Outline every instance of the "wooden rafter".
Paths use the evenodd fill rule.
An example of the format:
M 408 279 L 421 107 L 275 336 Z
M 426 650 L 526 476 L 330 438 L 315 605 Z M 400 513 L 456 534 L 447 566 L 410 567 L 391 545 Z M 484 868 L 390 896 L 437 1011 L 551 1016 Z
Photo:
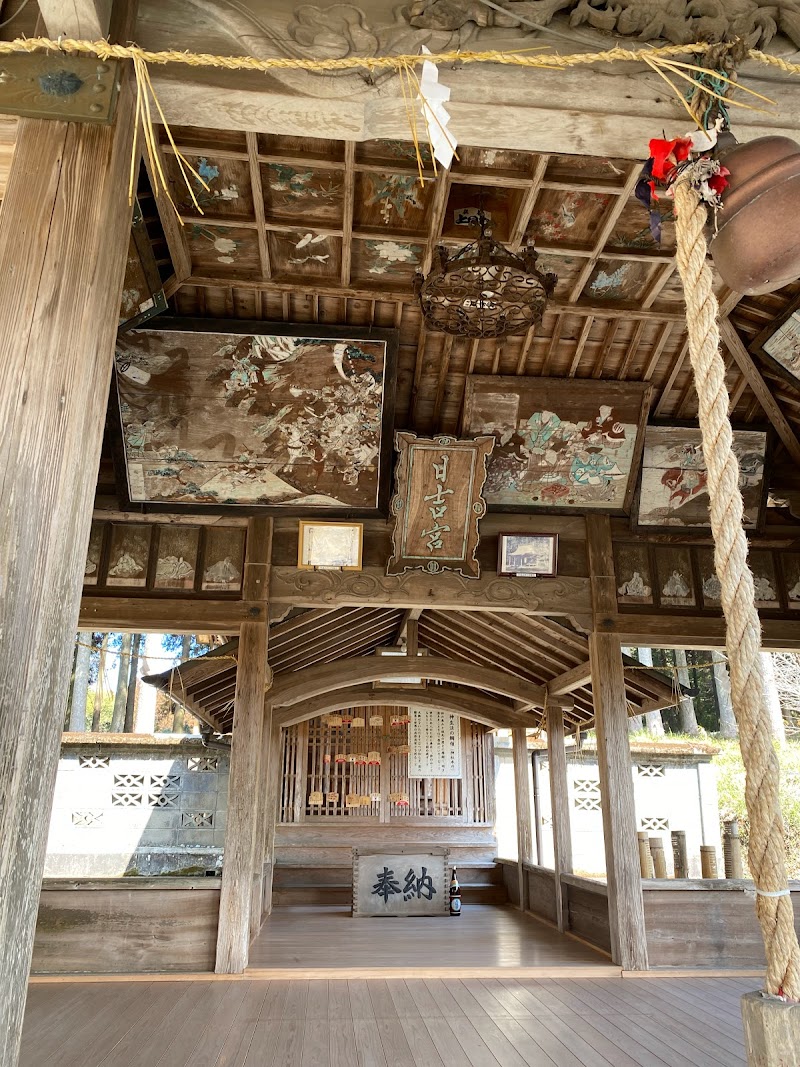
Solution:
M 443 685 L 425 690 L 416 690 L 412 693 L 401 688 L 375 690 L 368 686 L 359 685 L 336 690 L 275 711 L 275 721 L 282 726 L 288 726 L 316 716 L 354 707 L 387 706 L 392 707 L 406 707 L 412 702 L 415 706 L 455 712 L 487 725 L 506 728 L 518 725 L 537 726 L 537 717 L 533 714 L 516 711 L 510 703 L 497 698 L 492 698 L 463 687 Z
M 249 169 L 255 216 L 257 230 L 259 257 L 262 279 L 267 280 L 271 277 L 270 257 L 266 231 L 266 223 L 264 203 L 264 194 L 258 155 L 258 135 L 253 133 L 246 133 L 246 139 Z
M 270 692 L 270 700 L 276 706 L 295 704 L 333 690 L 385 678 L 422 676 L 432 680 L 443 681 L 491 691 L 510 698 L 527 707 L 543 706 L 544 691 L 542 687 L 498 670 L 436 657 L 422 657 L 413 659 L 377 656 L 342 660 L 332 664 L 318 665 L 276 680 Z
M 800 442 L 788 422 L 731 322 L 727 320 L 721 323 L 720 330 L 723 342 L 733 356 L 754 394 L 758 403 L 762 407 L 794 462 L 800 464 Z
M 611 258 L 605 250 L 605 246 L 629 200 L 641 172 L 641 166 L 637 163 L 630 168 L 621 189 L 617 190 L 605 190 L 609 192 L 615 192 L 616 198 L 609 207 L 598 233 L 593 247 L 587 258 L 570 293 L 570 301 L 577 301 L 582 294 L 588 280 L 600 259 L 604 257 Z
M 346 141 L 344 147 L 344 180 L 343 203 L 342 253 L 340 279 L 342 287 L 349 287 L 351 274 L 353 231 L 353 223 L 355 188 L 355 175 L 356 143 L 352 141 Z

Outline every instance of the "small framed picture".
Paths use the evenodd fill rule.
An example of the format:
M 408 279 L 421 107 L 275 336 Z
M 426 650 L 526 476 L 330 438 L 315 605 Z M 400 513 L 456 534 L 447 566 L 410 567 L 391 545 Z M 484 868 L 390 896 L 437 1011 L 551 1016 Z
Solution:
M 507 533 L 498 535 L 498 558 L 497 571 L 498 575 L 524 577 L 553 576 L 557 573 L 557 534 L 549 534 Z
M 298 569 L 321 569 L 362 570 L 363 523 L 351 523 L 301 520 L 299 524 L 298 553 Z

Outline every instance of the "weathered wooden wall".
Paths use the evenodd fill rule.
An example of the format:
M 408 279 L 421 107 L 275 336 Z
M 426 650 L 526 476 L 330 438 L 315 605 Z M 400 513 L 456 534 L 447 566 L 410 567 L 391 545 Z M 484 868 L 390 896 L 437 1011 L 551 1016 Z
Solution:
M 496 842 L 492 828 L 487 826 L 407 826 L 387 824 L 359 825 L 323 825 L 317 823 L 304 825 L 283 825 L 276 828 L 273 886 L 273 904 L 343 905 L 350 902 L 352 890 L 352 848 L 417 848 L 424 853 L 434 846 L 450 849 L 450 862 L 458 868 L 460 879 L 468 885 L 494 884 L 494 862 L 496 855 Z M 487 891 L 483 898 L 493 898 L 496 902 L 498 895 Z M 470 900 L 477 903 L 481 895 L 472 892 Z
M 645 917 L 649 961 L 652 967 L 711 968 L 761 968 L 765 962 L 762 938 L 756 917 L 751 883 L 744 881 L 701 880 L 643 881 Z M 800 933 L 800 883 L 794 882 L 792 888 L 796 927 Z
M 66 974 L 212 971 L 214 967 L 220 892 L 220 879 L 161 878 L 153 880 L 107 880 L 91 882 L 45 881 L 42 891 L 35 936 L 31 974 Z

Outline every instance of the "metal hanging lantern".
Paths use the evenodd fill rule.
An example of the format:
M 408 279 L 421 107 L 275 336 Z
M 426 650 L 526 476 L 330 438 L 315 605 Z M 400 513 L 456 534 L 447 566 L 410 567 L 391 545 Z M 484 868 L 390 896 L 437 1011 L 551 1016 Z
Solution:
M 557 277 L 536 267 L 538 256 L 533 246 L 529 245 L 519 254 L 514 254 L 492 239 L 488 232 L 488 220 L 482 210 L 479 214 L 481 237 L 450 256 L 443 245 L 437 246 L 428 276 L 417 273 L 414 282 L 415 293 L 419 299 L 426 326 L 431 330 L 471 338 L 497 338 L 524 333 L 541 321 L 547 301 L 557 283 Z

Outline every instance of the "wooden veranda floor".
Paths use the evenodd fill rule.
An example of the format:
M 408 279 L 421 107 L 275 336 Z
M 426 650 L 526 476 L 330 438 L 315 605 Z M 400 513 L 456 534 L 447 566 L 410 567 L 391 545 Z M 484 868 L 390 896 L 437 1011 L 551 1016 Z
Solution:
M 460 917 L 396 918 L 353 918 L 347 908 L 276 907 L 251 947 L 248 975 L 255 978 L 351 978 L 367 977 L 399 978 L 487 977 L 539 977 L 554 974 L 574 976 L 612 976 L 621 973 L 604 954 L 509 906 L 473 905 L 465 908 Z
M 466 1067 L 745 1067 L 738 997 L 758 984 L 753 978 L 650 978 L 455 979 L 225 980 L 110 982 L 40 982 L 30 986 L 20 1067 L 40 1067 L 51 1062 L 63 1067 Z

